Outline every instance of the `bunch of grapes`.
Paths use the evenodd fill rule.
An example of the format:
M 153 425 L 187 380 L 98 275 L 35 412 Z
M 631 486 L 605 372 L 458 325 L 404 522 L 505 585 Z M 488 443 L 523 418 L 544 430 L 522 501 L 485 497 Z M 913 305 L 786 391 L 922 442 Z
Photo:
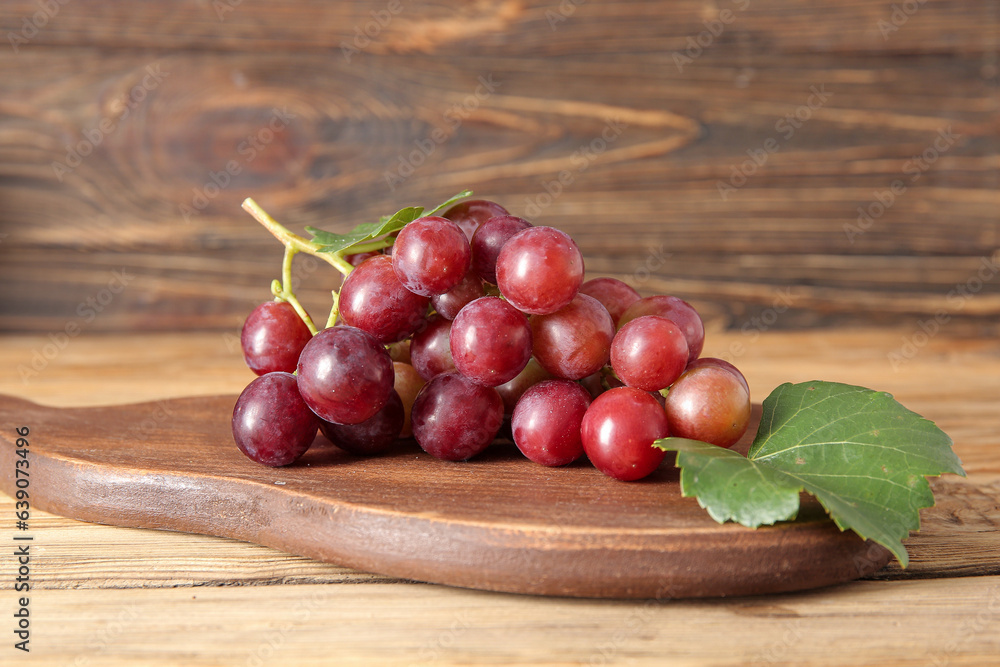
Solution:
M 675 296 L 642 296 L 621 280 L 603 277 L 585 281 L 583 257 L 573 239 L 555 228 L 535 225 L 486 200 L 465 201 L 437 214 L 416 218 L 382 239 L 355 244 L 325 258 L 346 274 L 326 327 L 318 331 L 289 289 L 291 257 L 302 250 L 318 255 L 316 245 L 285 230 L 251 202 L 249 210 L 286 244 L 284 284 L 274 281 L 275 300 L 258 306 L 248 317 L 241 333 L 245 362 L 258 376 L 237 399 L 232 422 L 235 442 L 249 458 L 269 466 L 289 465 L 307 451 L 320 429 L 332 443 L 358 456 L 385 453 L 398 439 L 412 437 L 423 450 L 440 459 L 460 462 L 486 450 L 507 422 L 515 445 L 528 459 L 546 466 L 564 466 L 585 455 L 601 472 L 623 481 L 642 479 L 658 467 L 666 453 L 651 445 L 658 439 L 674 435 L 730 448 L 747 430 L 751 408 L 749 389 L 742 372 L 721 359 L 700 358 L 705 336 L 702 320 L 691 305 Z

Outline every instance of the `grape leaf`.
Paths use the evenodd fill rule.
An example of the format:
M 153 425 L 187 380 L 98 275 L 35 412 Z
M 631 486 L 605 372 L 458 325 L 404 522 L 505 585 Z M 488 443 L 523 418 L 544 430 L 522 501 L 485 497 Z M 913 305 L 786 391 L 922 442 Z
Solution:
M 681 489 L 683 496 L 694 496 L 718 523 L 732 520 L 752 528 L 797 517 L 800 490 L 815 496 L 841 530 L 851 530 L 888 548 L 904 568 L 909 560 L 902 540 L 919 527 L 919 509 L 934 505 L 933 494 L 925 477 L 951 473 L 965 475 L 950 438 L 933 423 L 900 405 L 890 394 L 845 384 L 815 381 L 781 385 L 765 399 L 760 427 L 747 456 L 706 443 L 678 438 L 664 438 L 653 443 L 660 449 L 677 452 L 676 466 L 681 469 Z
M 389 216 L 382 216 L 378 223 L 361 223 L 345 234 L 340 234 L 307 226 L 306 231 L 312 234 L 312 242 L 318 245 L 318 252 L 330 253 L 339 252 L 357 245 L 400 230 L 407 224 L 425 215 L 424 207 L 406 207 Z M 433 215 L 439 211 L 472 194 L 471 190 L 465 190 L 444 202 L 430 211 L 426 215 Z

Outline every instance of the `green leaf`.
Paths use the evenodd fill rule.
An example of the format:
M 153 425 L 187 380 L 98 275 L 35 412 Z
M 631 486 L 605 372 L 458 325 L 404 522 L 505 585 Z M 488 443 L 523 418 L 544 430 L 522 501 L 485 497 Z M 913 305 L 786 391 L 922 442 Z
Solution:
M 841 530 L 849 529 L 888 548 L 905 568 L 909 560 L 902 540 L 919 527 L 919 509 L 934 505 L 933 494 L 925 477 L 948 473 L 965 474 L 952 448 L 952 440 L 934 424 L 899 404 L 890 394 L 844 384 L 817 381 L 779 386 L 764 402 L 760 427 L 747 456 L 702 442 L 675 438 L 659 439 L 653 446 L 677 453 L 676 466 L 681 469 L 681 489 L 683 496 L 694 496 L 718 522 L 732 520 L 752 528 L 796 517 L 799 507 L 799 491 L 814 494 Z
M 435 215 L 440 212 L 451 206 L 460 200 L 470 196 L 473 194 L 471 190 L 464 190 L 464 191 L 450 198 L 433 209 L 426 213 L 427 216 Z
M 367 242 L 402 229 L 406 224 L 426 215 L 432 215 L 460 200 L 471 195 L 472 191 L 466 190 L 448 199 L 425 215 L 423 207 L 406 207 L 389 216 L 382 216 L 378 223 L 361 223 L 345 234 L 341 234 L 306 226 L 306 231 L 312 235 L 312 241 L 319 246 L 318 251 L 326 253 L 340 252 L 362 243 Z

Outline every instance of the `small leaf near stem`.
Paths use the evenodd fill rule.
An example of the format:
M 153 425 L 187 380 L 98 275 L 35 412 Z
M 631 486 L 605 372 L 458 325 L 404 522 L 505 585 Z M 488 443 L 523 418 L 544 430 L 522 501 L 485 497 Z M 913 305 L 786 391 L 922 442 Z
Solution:
M 354 268 L 343 256 L 337 253 L 330 253 L 320 252 L 318 245 L 292 232 L 276 221 L 251 198 L 247 198 L 241 206 L 279 240 L 287 248 L 291 248 L 298 252 L 304 252 L 324 260 L 338 270 L 342 275 L 347 276 Z

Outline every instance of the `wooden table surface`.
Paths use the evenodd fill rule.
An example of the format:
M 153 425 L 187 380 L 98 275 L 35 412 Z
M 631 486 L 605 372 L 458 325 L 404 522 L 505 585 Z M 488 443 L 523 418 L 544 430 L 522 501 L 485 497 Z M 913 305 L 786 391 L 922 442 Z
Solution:
M 9 632 L 0 651 L 6 664 L 113 665 L 526 664 L 795 664 L 985 665 L 1000 661 L 1000 398 L 1000 345 L 994 340 L 956 337 L 943 330 L 895 370 L 888 357 L 911 332 L 901 328 L 779 333 L 709 332 L 705 354 L 727 355 L 741 343 L 739 359 L 758 401 L 780 382 L 827 378 L 890 391 L 905 405 L 935 421 L 952 436 L 969 477 L 933 479 L 938 505 L 922 512 L 922 530 L 907 541 L 912 565 L 902 571 L 895 562 L 868 580 L 810 592 L 736 599 L 635 602 L 545 598 L 482 592 L 390 579 L 227 539 L 89 524 L 33 511 L 31 656 L 12 650 Z M 184 396 L 239 392 L 250 378 L 229 333 L 81 335 L 59 352 L 38 375 L 25 382 L 13 371 L 0 378 L 0 391 L 57 406 L 111 404 Z M 0 366 L 11 372 L 48 342 L 46 336 L 6 335 L 0 342 Z M 0 615 L 9 620 L 14 605 L 12 557 L 0 556 Z M 13 534 L 13 500 L 0 494 L 3 533 Z

